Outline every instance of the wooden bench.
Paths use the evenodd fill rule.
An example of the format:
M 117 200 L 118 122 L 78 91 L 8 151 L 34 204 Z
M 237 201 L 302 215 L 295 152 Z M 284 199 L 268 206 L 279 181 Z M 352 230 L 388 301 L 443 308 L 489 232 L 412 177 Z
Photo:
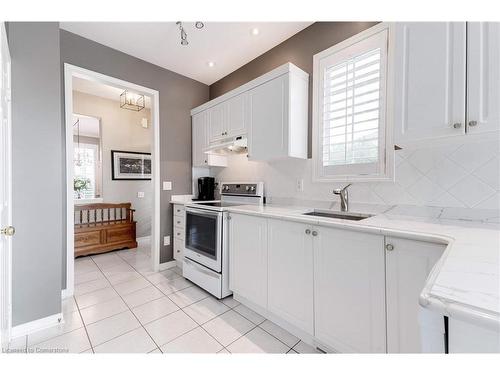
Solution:
M 75 205 L 74 214 L 75 215 L 74 242 L 75 257 L 85 255 L 101 253 L 124 248 L 137 248 L 136 233 L 136 223 L 133 217 L 134 210 L 131 207 L 131 203 L 121 203 L 117 204 L 101 203 L 94 204 Z

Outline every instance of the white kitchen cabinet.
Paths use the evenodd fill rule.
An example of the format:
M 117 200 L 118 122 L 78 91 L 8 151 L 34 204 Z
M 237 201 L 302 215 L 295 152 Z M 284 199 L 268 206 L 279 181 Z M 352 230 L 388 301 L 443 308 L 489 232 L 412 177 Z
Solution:
M 246 135 L 246 104 L 247 106 L 246 100 L 247 96 L 246 93 L 242 93 L 212 107 L 206 111 L 209 117 L 209 133 L 208 131 L 209 144 L 212 144 L 226 140 L 224 139 L 234 138 L 235 136 Z
M 225 125 L 224 131 L 227 138 L 232 138 L 236 136 L 245 135 L 247 132 L 246 121 L 247 123 L 246 114 L 247 99 L 248 95 L 244 93 L 228 100 L 224 103 L 226 112 Z
M 465 134 L 465 118 L 466 62 L 466 22 L 399 22 L 395 24 L 394 67 L 395 90 L 394 95 L 394 117 L 395 139 L 396 144 L 404 144 L 426 139 Z
M 313 238 L 311 234 L 312 230 L 311 226 L 302 223 L 280 220 L 268 219 L 268 310 L 309 334 L 314 335 L 313 290 Z
M 229 287 L 233 292 L 242 296 L 251 302 L 263 308 L 267 308 L 267 255 L 267 220 L 263 218 L 255 216 L 243 215 L 231 213 L 229 223 L 229 243 L 230 253 L 229 260 L 230 268 Z
M 220 155 L 214 155 L 205 153 L 204 151 L 208 146 L 208 112 L 201 112 L 192 116 L 192 163 L 193 167 L 197 167 L 218 166 L 223 167 L 227 166 L 227 157 Z
M 468 45 L 467 52 L 467 132 L 471 134 L 496 130 L 500 130 L 500 23 L 496 22 L 469 22 L 467 32 Z
M 249 127 L 248 152 L 249 160 L 260 161 L 267 161 L 289 157 L 307 159 L 307 138 L 308 134 L 307 119 L 308 102 L 307 98 L 308 90 L 308 75 L 301 71 L 291 71 L 290 73 L 282 75 L 263 84 L 249 91 L 248 118 Z
M 335 351 L 365 353 L 381 353 L 386 352 L 386 340 L 384 238 L 380 235 L 323 227 L 313 227 L 317 234 L 314 238 L 314 289 L 315 337 Z
M 182 263 L 184 250 L 185 222 L 185 209 L 184 205 L 176 204 L 173 207 L 173 258 L 180 264 Z
M 208 126 L 209 132 L 208 130 L 209 143 L 211 143 L 223 139 L 225 136 L 224 131 L 225 133 L 225 107 L 224 102 L 213 107 L 208 110 Z
M 420 307 L 419 302 L 419 296 L 425 284 L 427 278 L 433 266 L 442 255 L 446 245 L 391 237 L 386 237 L 386 288 L 387 310 L 387 348 L 389 353 L 417 353 L 422 351 L 419 318 Z M 436 320 L 432 326 L 437 327 L 442 327 L 444 335 L 444 322 L 442 316 L 437 315 L 425 318 Z M 444 343 L 444 338 L 438 338 L 439 344 Z M 426 322 L 427 326 L 433 322 Z M 441 352 L 445 352 L 443 347 Z

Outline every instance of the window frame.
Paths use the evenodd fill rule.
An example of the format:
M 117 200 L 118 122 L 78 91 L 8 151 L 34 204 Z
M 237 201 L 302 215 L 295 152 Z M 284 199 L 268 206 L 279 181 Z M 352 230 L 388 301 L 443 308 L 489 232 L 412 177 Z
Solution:
M 394 181 L 394 154 L 393 131 L 393 87 L 394 83 L 393 68 L 394 29 L 392 23 L 380 23 L 353 36 L 313 56 L 313 95 L 312 132 L 313 140 L 312 144 L 313 174 L 313 182 L 333 182 L 337 181 L 352 182 L 387 181 Z M 324 84 L 322 69 L 322 63 L 352 46 L 360 45 L 367 39 L 382 33 L 386 33 L 385 80 L 384 79 L 385 98 L 382 98 L 380 119 L 379 126 L 379 159 L 376 173 L 366 174 L 368 163 L 360 164 L 349 164 L 323 167 L 323 147 L 322 143 L 323 123 L 321 122 Z M 333 170 L 337 171 L 334 173 L 324 173 Z M 380 137 L 381 132 L 384 137 Z

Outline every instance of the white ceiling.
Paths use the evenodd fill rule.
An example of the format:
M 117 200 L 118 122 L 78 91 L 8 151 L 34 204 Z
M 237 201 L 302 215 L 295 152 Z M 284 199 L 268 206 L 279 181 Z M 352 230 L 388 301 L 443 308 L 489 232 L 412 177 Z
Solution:
M 60 27 L 66 30 L 170 70 L 204 83 L 210 85 L 313 23 L 310 22 L 206 22 L 204 28 L 200 30 L 196 29 L 193 22 L 183 22 L 189 44 L 183 47 L 180 43 L 180 32 L 175 22 L 61 22 Z M 253 28 L 258 28 L 259 34 L 254 36 L 251 32 Z M 207 65 L 210 60 L 216 64 L 212 68 Z
M 120 102 L 120 96 L 125 90 L 111 86 L 101 83 L 97 82 L 76 77 L 73 77 L 73 90 L 100 97 Z M 151 100 L 149 96 L 145 96 L 145 104 L 146 108 L 151 108 Z

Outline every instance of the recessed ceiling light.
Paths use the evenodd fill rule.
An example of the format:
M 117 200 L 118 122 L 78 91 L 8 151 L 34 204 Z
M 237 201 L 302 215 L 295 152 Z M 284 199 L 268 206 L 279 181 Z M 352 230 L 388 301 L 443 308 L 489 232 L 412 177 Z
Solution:
M 215 66 L 215 62 L 211 61 L 207 62 L 208 67 L 210 67 L 211 68 Z
M 252 28 L 251 30 L 251 34 L 255 36 L 259 34 L 259 32 L 260 32 L 258 28 Z

